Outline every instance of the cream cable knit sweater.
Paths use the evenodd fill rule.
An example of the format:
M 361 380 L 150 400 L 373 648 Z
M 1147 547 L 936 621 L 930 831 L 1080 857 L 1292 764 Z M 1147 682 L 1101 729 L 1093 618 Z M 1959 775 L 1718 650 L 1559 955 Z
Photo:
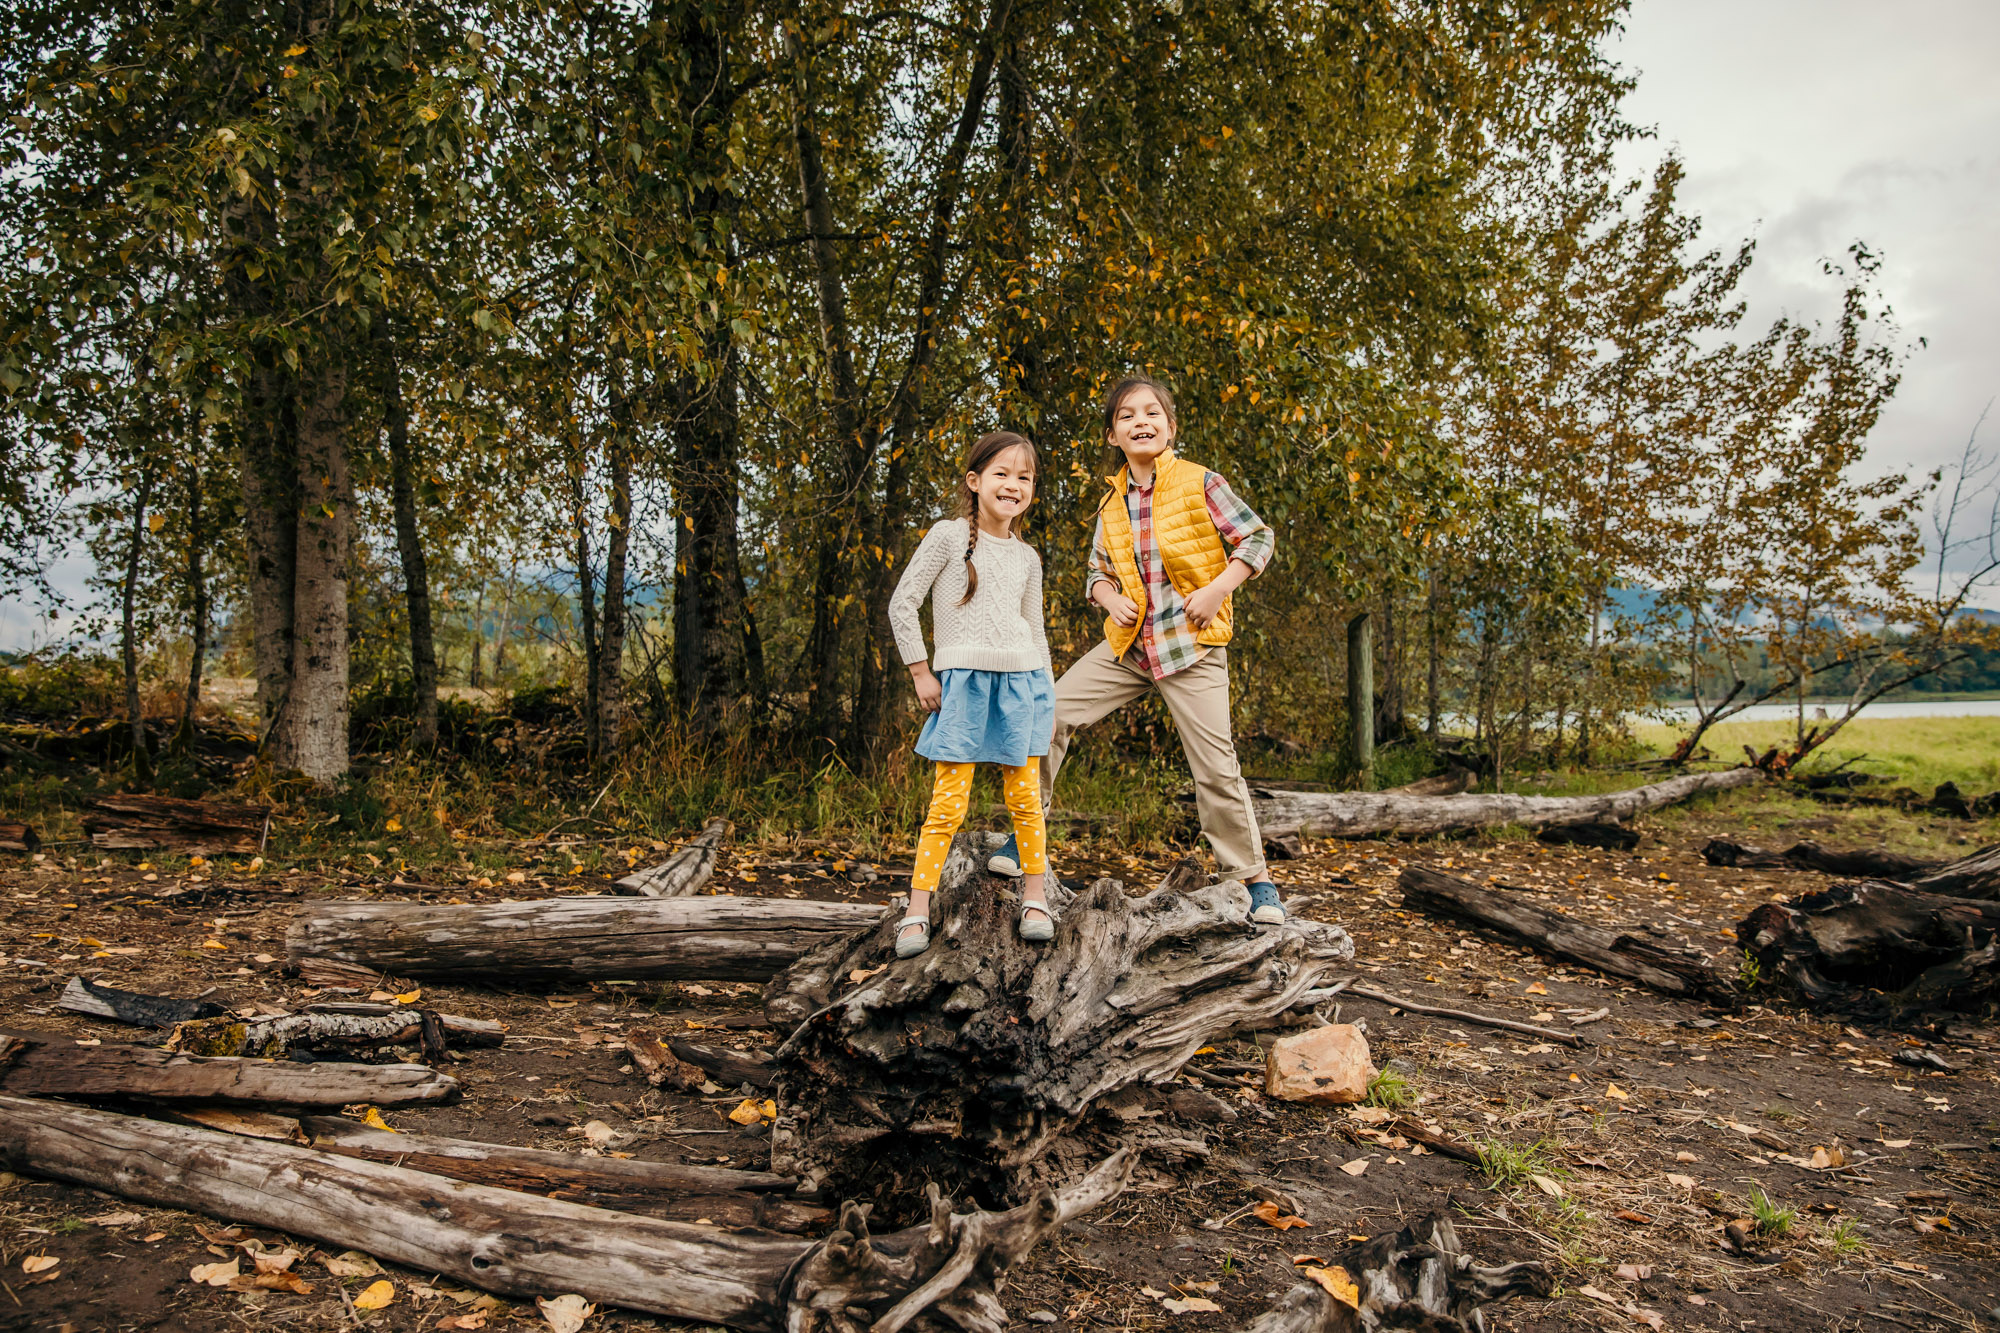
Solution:
M 970 524 L 965 519 L 944 519 L 933 526 L 920 543 L 891 598 L 889 615 L 899 654 L 907 666 L 929 659 L 935 672 L 958 668 L 1008 672 L 1050 669 L 1051 661 L 1043 620 L 1042 571 L 1038 555 L 1019 538 L 997 539 L 981 533 L 973 559 L 979 575 L 978 589 L 970 602 L 960 605 L 967 585 L 964 556 Z M 926 651 L 918 611 L 925 596 L 931 596 L 936 653 Z

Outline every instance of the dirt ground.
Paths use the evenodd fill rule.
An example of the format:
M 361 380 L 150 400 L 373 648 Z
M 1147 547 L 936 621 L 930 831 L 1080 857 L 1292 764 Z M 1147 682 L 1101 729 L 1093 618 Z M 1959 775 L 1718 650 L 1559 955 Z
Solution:
M 1417 1120 L 1488 1152 L 1488 1170 L 1423 1151 L 1358 1109 L 1306 1108 L 1207 1080 L 1151 1117 L 1183 1147 L 1145 1160 L 1131 1190 L 1035 1252 L 1005 1294 L 1014 1319 L 1055 1329 L 1240 1327 L 1295 1282 L 1293 1263 L 1444 1207 L 1481 1263 L 1544 1258 L 1561 1283 L 1554 1299 L 1490 1308 L 1493 1329 L 1969 1329 L 2000 1324 L 2000 1027 L 1968 1018 L 1930 1046 L 1955 1072 L 1918 1071 L 1893 1059 L 1925 1043 L 1892 1030 L 1806 1014 L 1777 1000 L 1735 1014 L 1666 999 L 1400 909 L 1396 871 L 1416 862 L 1541 893 L 1585 918 L 1735 957 L 1729 929 L 1753 903 L 1823 883 L 1810 873 L 1709 869 L 1696 851 L 1710 834 L 1747 835 L 1742 807 L 1719 806 L 1651 822 L 1636 853 L 1546 847 L 1528 840 L 1319 844 L 1279 869 L 1295 912 L 1344 925 L 1356 940 L 1355 979 L 1415 1000 L 1577 1032 L 1582 1049 L 1343 996 L 1339 1020 L 1365 1023 L 1377 1063 L 1405 1078 Z M 127 989 L 289 1009 L 316 994 L 282 972 L 284 930 L 300 904 L 322 896 L 501 898 L 603 890 L 579 877 L 426 875 L 431 889 L 228 861 L 162 872 L 145 863 L 62 856 L 0 860 L 0 1026 L 140 1043 L 155 1035 L 52 1008 L 73 973 Z M 481 1302 L 454 1282 L 388 1266 L 394 1301 L 373 1314 L 349 1305 L 375 1276 L 332 1277 L 314 1243 L 21 1176 L 0 1176 L 0 1328 L 29 1330 L 425 1329 L 484 1308 L 489 1329 L 546 1328 L 533 1304 Z M 503 1048 L 465 1052 L 452 1068 L 467 1093 L 457 1105 L 387 1114 L 395 1128 L 582 1152 L 593 1120 L 639 1157 L 760 1168 L 768 1162 L 764 1128 L 728 1121 L 742 1088 L 704 1097 L 651 1090 L 623 1053 L 627 1036 L 679 1032 L 753 1051 L 773 1046 L 752 986 L 668 984 L 500 990 L 424 985 L 423 1005 L 509 1024 Z M 833 868 L 839 848 L 737 849 L 713 885 L 722 892 L 889 902 L 896 876 L 856 886 Z M 190 1281 L 190 1269 L 237 1254 L 247 1241 L 297 1245 L 310 1294 L 213 1288 Z M 1150 885 L 1166 862 L 1069 856 L 1057 864 L 1066 879 L 1108 874 Z M 1827 827 L 1811 805 L 1772 820 L 1768 800 L 1758 808 L 1765 842 Z M 1759 1213 L 1766 1222 L 1755 1261 L 1726 1250 L 1724 1225 Z M 1249 1035 L 1197 1058 L 1211 1068 L 1261 1059 Z M 1307 1223 L 1280 1231 L 1243 1210 L 1268 1195 Z M 672 1322 L 602 1309 L 586 1329 L 643 1329 Z M 1174 1312 L 1163 1302 L 1205 1298 L 1221 1310 Z

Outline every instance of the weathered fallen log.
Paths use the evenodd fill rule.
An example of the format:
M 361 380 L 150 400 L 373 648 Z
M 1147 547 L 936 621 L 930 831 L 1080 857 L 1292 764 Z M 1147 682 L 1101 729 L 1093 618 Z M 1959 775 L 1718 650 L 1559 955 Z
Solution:
M 1620 824 L 1594 821 L 1585 821 L 1576 823 L 1554 825 L 1540 830 L 1536 835 L 1538 841 L 1551 845 L 1583 846 L 1606 850 L 1632 851 L 1642 839 L 1638 831 Z
M 419 1012 L 433 1013 L 454 1046 L 467 1048 L 496 1047 L 504 1043 L 508 1025 L 498 1021 L 424 1010 Z M 307 1006 L 304 1013 L 366 1016 L 387 1014 L 400 1009 L 408 1011 L 408 1007 L 366 1002 L 324 1002 Z
M 1008 1271 L 1049 1231 L 1117 1196 L 1129 1175 L 1131 1155 L 1119 1153 L 1073 1184 L 1005 1213 L 956 1213 L 936 1194 L 928 1226 L 871 1238 L 864 1211 L 850 1203 L 841 1210 L 837 1230 L 821 1241 L 742 1234 L 545 1199 L 337 1154 L 52 1103 L 0 1098 L 0 1165 L 166 1207 L 181 1208 L 353 1249 L 511 1297 L 575 1292 L 592 1301 L 756 1333 L 897 1333 L 904 1328 L 1002 1333 L 1007 1317 L 997 1295 Z
M 1733 789 L 1765 780 L 1756 769 L 1740 768 L 1717 772 L 1689 774 L 1639 788 L 1596 796 L 1570 797 L 1529 796 L 1511 793 L 1417 796 L 1385 792 L 1306 793 L 1274 792 L 1253 799 L 1260 826 L 1266 834 L 1296 832 L 1311 837 L 1421 836 L 1508 825 L 1537 829 L 1556 825 L 1595 822 L 1614 823 L 1703 794 Z
M 1277 1306 L 1248 1325 L 1245 1333 L 1360 1333 L 1364 1330 L 1411 1329 L 1434 1333 L 1470 1333 L 1487 1328 L 1479 1309 L 1522 1294 L 1546 1298 L 1554 1288 L 1553 1276 L 1543 1264 L 1527 1262 L 1495 1267 L 1480 1267 L 1462 1250 L 1447 1214 L 1437 1211 L 1399 1230 L 1337 1252 L 1325 1267 L 1306 1270 L 1313 1278 L 1289 1290 Z
M 0 850 L 32 853 L 40 846 L 40 840 L 35 828 L 24 823 L 0 821 Z
M 655 900 L 585 897 L 464 905 L 396 902 L 339 902 L 314 905 L 288 930 L 287 959 L 310 979 L 384 975 L 482 980 L 767 980 L 803 953 L 881 920 L 886 909 L 874 905 L 717 896 Z
M 1923 892 L 1944 896 L 1988 900 L 2000 899 L 2000 843 L 1982 849 L 1956 861 L 1947 863 L 1914 880 L 1910 886 Z
M 1785 982 L 1809 1003 L 1905 1016 L 1926 1009 L 1971 1008 L 2000 994 L 2000 902 L 1933 895 L 1879 880 L 1837 884 L 1781 903 L 1760 904 L 1735 928 L 1738 940 L 1755 961 L 1760 985 Z
M 1048 1146 L 1107 1092 L 1172 1077 L 1204 1042 L 1241 1026 L 1262 1025 L 1284 1013 L 1354 951 L 1340 928 L 1295 918 L 1278 928 L 1251 924 L 1248 893 L 1236 882 L 1130 898 L 1118 881 L 1103 880 L 1077 896 L 1051 887 L 1058 923 L 1053 942 L 1032 946 L 1017 936 L 1015 883 L 984 871 L 991 835 L 970 833 L 957 837 L 931 908 L 934 943 L 916 958 L 894 958 L 895 918 L 803 957 L 766 987 L 767 1010 L 775 1023 L 796 1029 L 776 1055 L 778 1117 L 772 1133 L 773 1170 L 889 1198 L 904 1179 L 944 1178 L 998 1199 L 1031 1189 Z
M 721 1084 L 732 1088 L 745 1083 L 760 1089 L 772 1086 L 775 1076 L 772 1064 L 768 1059 L 725 1048 L 708 1046 L 679 1039 L 667 1039 L 666 1046 L 675 1058 L 702 1070 Z
M 383 1006 L 376 1012 L 311 1012 L 246 1020 L 229 1015 L 191 1020 L 178 1024 L 163 1046 L 169 1052 L 209 1056 L 235 1055 L 284 1060 L 294 1051 L 353 1051 L 388 1045 L 422 1045 L 427 1056 L 434 1059 L 449 1046 L 496 1046 L 504 1039 L 504 1026 L 495 1023 L 468 1030 L 463 1019 L 455 1029 L 433 1011 Z
M 1821 872 L 1843 877 L 1878 879 L 1909 883 L 1942 868 L 1948 863 L 1873 849 L 1829 849 L 1809 841 L 1799 842 L 1782 851 L 1722 838 L 1711 838 L 1702 848 L 1703 859 L 1711 866 L 1742 868 L 1782 868 Z
M 195 1019 L 220 1016 L 226 1012 L 222 1007 L 210 1002 L 178 999 L 122 990 L 97 984 L 79 975 L 72 978 L 57 1000 L 57 1008 L 141 1026 L 164 1028 Z
M 1527 901 L 1523 892 L 1488 889 L 1460 878 L 1419 866 L 1405 867 L 1397 881 L 1406 907 L 1482 926 L 1543 952 L 1674 995 L 1717 996 L 1730 992 L 1728 981 L 1702 958 L 1670 951 L 1634 936 L 1609 934 Z
M 616 881 L 621 890 L 645 897 L 677 897 L 691 895 L 712 877 L 719 856 L 720 846 L 733 828 L 729 821 L 718 818 L 709 821 L 703 831 L 666 861 Z
M 334 1108 L 364 1102 L 390 1107 L 451 1102 L 459 1097 L 458 1081 L 422 1065 L 302 1064 L 235 1057 L 195 1057 L 144 1047 L 108 1044 L 82 1047 L 72 1038 L 47 1034 L 0 1032 L 0 1092 L 23 1096 L 144 1099 L 174 1101 L 231 1101 L 259 1105 Z
M 309 1146 L 347 1156 L 396 1165 L 458 1180 L 652 1216 L 795 1233 L 819 1230 L 832 1223 L 834 1214 L 823 1206 L 795 1202 L 788 1198 L 798 1181 L 769 1173 L 601 1156 L 594 1157 L 404 1132 L 384 1132 L 341 1117 L 307 1116 L 298 1123 Z
M 115 795 L 89 800 L 82 825 L 93 846 L 100 849 L 164 849 L 196 854 L 244 854 L 261 852 L 267 839 L 271 810 L 265 807 L 144 795 Z

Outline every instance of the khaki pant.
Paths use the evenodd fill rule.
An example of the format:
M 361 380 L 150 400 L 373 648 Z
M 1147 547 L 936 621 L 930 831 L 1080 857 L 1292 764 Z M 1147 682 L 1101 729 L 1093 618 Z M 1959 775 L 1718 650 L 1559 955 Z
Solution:
M 1053 787 L 1073 733 L 1096 722 L 1155 687 L 1160 691 L 1177 726 L 1194 780 L 1200 824 L 1214 851 L 1219 877 L 1248 883 L 1267 878 L 1260 834 L 1232 738 L 1226 648 L 1212 648 L 1194 665 L 1155 682 L 1144 670 L 1115 659 L 1107 642 L 1101 642 L 1066 671 L 1055 687 L 1055 726 L 1049 750 L 1041 762 L 1041 792 L 1044 809 L 1053 809 Z

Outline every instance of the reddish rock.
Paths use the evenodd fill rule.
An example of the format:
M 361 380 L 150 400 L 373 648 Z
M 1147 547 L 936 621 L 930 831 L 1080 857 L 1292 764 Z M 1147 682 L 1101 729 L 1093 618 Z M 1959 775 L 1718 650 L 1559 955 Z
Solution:
M 1332 1024 L 1280 1039 L 1272 1045 L 1267 1057 L 1266 1093 L 1284 1100 L 1316 1104 L 1358 1103 L 1365 1099 L 1370 1080 L 1377 1074 L 1365 1038 L 1354 1025 Z

